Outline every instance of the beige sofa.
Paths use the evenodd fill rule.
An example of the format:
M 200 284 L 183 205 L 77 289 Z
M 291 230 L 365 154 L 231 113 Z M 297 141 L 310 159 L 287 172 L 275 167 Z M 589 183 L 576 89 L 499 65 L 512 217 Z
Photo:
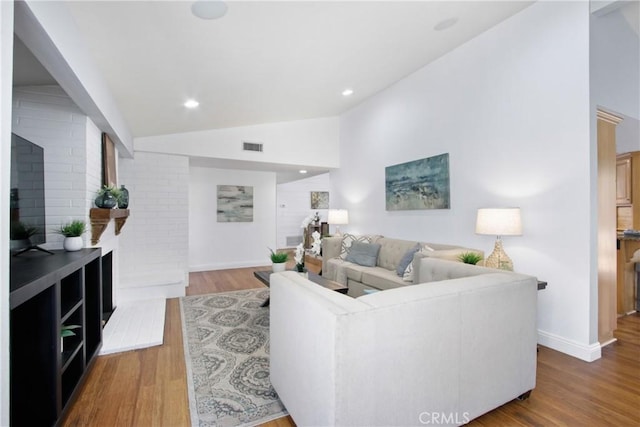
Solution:
M 403 240 L 374 235 L 358 236 L 346 234 L 341 236 L 336 236 L 322 239 L 322 275 L 326 278 L 340 283 L 349 287 L 348 294 L 353 297 L 357 297 L 369 292 L 390 289 L 410 285 L 416 281 L 411 277 L 418 277 L 420 268 L 419 260 L 425 257 L 439 258 L 458 262 L 458 256 L 465 252 L 474 252 L 484 256 L 483 251 L 459 246 Z M 376 265 L 372 267 L 359 265 L 345 260 L 349 245 L 353 242 L 380 243 L 380 249 L 377 260 Z M 417 245 L 421 246 L 421 250 L 415 253 L 411 265 L 413 273 L 407 277 L 398 275 L 396 269 L 403 256 Z
M 461 425 L 535 388 L 536 368 L 536 322 L 537 282 L 534 277 L 432 258 L 422 258 L 419 279 L 428 282 L 365 295 L 355 299 L 319 286 L 291 271 L 271 275 L 270 302 L 270 378 L 274 388 L 296 424 L 302 426 L 348 426 Z

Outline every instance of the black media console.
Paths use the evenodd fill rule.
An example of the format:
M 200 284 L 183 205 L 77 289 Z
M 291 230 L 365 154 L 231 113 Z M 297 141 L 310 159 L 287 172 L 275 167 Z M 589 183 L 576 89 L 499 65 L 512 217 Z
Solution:
M 59 423 L 83 380 L 102 344 L 102 292 L 101 249 L 81 249 L 77 252 L 53 251 L 54 255 L 32 251 L 11 259 L 10 288 L 10 336 L 11 394 L 10 399 L 11 425 L 34 425 L 51 426 Z M 73 330 L 74 335 L 61 339 L 61 327 L 71 325 L 80 327 Z

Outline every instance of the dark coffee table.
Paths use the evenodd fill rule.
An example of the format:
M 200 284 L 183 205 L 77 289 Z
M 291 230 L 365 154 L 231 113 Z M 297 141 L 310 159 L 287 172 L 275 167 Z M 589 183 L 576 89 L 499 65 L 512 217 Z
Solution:
M 308 271 L 308 279 L 313 282 L 328 289 L 345 294 L 347 293 L 348 287 L 341 284 L 337 282 L 329 280 L 317 274 Z M 268 287 L 270 286 L 270 276 L 273 272 L 269 270 L 265 270 L 263 271 L 255 271 L 254 274 L 255 277 Z M 262 305 L 262 307 L 269 306 L 270 299 L 268 297 Z

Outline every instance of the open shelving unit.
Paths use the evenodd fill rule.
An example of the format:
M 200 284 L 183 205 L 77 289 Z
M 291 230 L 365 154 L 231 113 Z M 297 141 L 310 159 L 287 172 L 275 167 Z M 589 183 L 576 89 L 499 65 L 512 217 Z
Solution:
M 55 425 L 59 423 L 85 376 L 102 344 L 102 292 L 101 249 L 84 249 L 77 252 L 53 251 L 54 255 L 33 251 L 12 258 L 10 287 L 11 328 L 11 387 L 11 425 Z M 77 325 L 74 336 L 61 338 L 60 332 L 63 325 Z

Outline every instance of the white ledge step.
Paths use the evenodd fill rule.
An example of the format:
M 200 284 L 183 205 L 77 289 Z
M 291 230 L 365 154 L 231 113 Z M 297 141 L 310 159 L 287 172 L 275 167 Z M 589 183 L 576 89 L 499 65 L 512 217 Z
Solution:
M 103 330 L 103 344 L 99 355 L 103 355 L 149 347 L 163 344 L 166 299 L 156 299 L 125 302 L 119 304 Z

